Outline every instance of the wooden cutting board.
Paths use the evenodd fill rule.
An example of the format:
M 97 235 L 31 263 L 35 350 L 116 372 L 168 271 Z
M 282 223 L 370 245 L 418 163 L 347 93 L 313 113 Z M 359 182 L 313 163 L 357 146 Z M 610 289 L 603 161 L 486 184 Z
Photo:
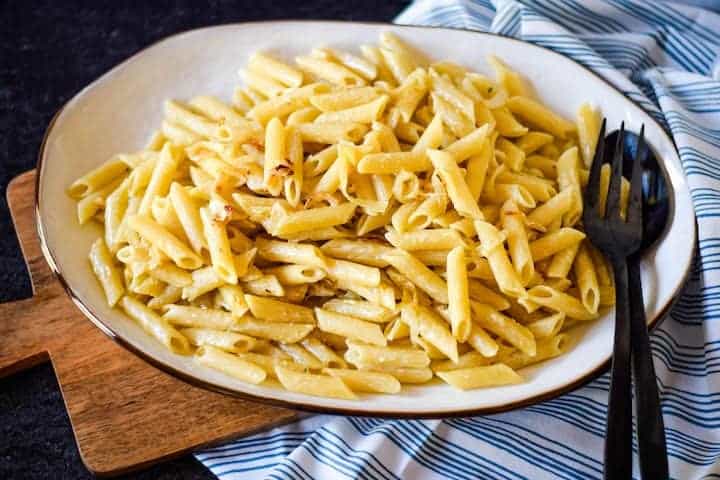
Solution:
M 13 179 L 7 190 L 8 202 L 33 286 L 33 298 L 0 304 L 0 378 L 49 360 L 53 363 L 81 456 L 88 469 L 98 475 L 114 475 L 128 472 L 196 449 L 294 420 L 300 415 L 294 411 L 251 402 L 197 388 L 164 373 L 117 345 L 92 324 L 73 304 L 44 260 L 35 227 L 35 171 L 29 171 Z

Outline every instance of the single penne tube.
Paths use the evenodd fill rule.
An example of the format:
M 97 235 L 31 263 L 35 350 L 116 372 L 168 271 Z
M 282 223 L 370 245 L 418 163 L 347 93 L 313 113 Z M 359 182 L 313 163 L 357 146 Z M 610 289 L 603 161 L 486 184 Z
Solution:
M 287 132 L 281 121 L 275 117 L 269 121 L 265 131 L 265 159 L 263 169 L 263 183 L 265 187 L 271 195 L 275 196 L 279 195 L 282 189 L 283 181 L 282 179 L 290 166 L 286 158 L 287 154 L 286 148 L 287 140 L 286 141 Z
M 171 285 L 167 285 L 162 293 L 150 299 L 147 304 L 148 307 L 154 310 L 160 310 L 166 305 L 175 303 L 181 300 L 182 296 L 182 288 L 176 287 Z
M 341 259 L 381 268 L 386 267 L 389 263 L 381 258 L 383 254 L 392 252 L 392 248 L 380 243 L 369 240 L 334 239 L 325 243 L 319 248 L 324 255 L 337 259 Z
M 581 244 L 581 242 L 577 242 L 554 254 L 550 263 L 545 271 L 545 276 L 549 279 L 556 279 L 567 278 L 568 275 L 572 267 Z
M 439 150 L 428 150 L 428 155 L 434 167 L 442 180 L 448 195 L 455 208 L 461 215 L 475 219 L 480 220 L 484 219 L 479 207 L 470 190 L 466 182 L 465 178 L 453 157 L 451 155 Z
M 430 381 L 433 377 L 433 371 L 429 368 L 388 367 L 380 366 L 373 366 L 366 368 L 368 369 L 363 368 L 363 371 L 369 370 L 384 373 L 391 375 L 403 384 L 422 384 Z
M 401 389 L 401 385 L 398 379 L 387 373 L 356 370 L 344 368 L 325 368 L 322 372 L 328 375 L 339 378 L 353 391 L 376 393 L 386 393 L 390 394 L 399 393 Z
M 203 227 L 204 236 L 208 245 L 212 265 L 218 275 L 225 283 L 232 284 L 236 284 L 238 276 L 236 271 L 234 258 L 232 254 L 225 224 L 221 221 L 213 217 L 208 208 L 200 208 L 200 215 Z
M 290 235 L 306 231 L 323 229 L 347 223 L 353 215 L 357 207 L 351 203 L 345 203 L 337 206 L 313 208 L 289 213 L 283 216 L 274 226 L 274 235 L 279 236 Z
M 545 145 L 553 142 L 553 136 L 547 133 L 534 131 L 532 131 L 518 139 L 516 144 L 526 155 L 530 155 Z
M 114 265 L 113 257 L 107 246 L 102 238 L 98 238 L 91 246 L 89 256 L 91 267 L 103 290 L 108 304 L 111 308 L 115 306 L 125 293 L 125 288 L 122 275 L 120 269 Z
M 347 141 L 356 142 L 360 140 L 368 130 L 367 125 L 356 122 L 344 122 L 340 123 L 330 122 L 325 122 L 321 123 L 302 123 L 294 126 L 300 133 L 304 142 L 311 142 L 328 145 L 338 143 L 341 141 Z
M 513 96 L 507 100 L 507 105 L 510 111 L 527 124 L 539 130 L 545 131 L 561 139 L 565 139 L 571 133 L 575 131 L 575 127 L 573 123 L 557 115 L 541 104 L 527 97 L 519 96 Z
M 310 155 L 304 160 L 303 172 L 306 177 L 315 177 L 327 171 L 330 167 L 337 159 L 337 145 L 331 145 L 315 154 Z
M 472 301 L 471 306 L 474 316 L 474 320 L 481 326 L 506 341 L 520 350 L 532 356 L 536 351 L 536 344 L 535 339 L 532 333 L 529 329 L 508 316 L 504 315 L 488 305 Z
M 315 308 L 315 313 L 318 323 L 318 328 L 322 331 L 343 336 L 350 339 L 360 341 L 368 344 L 380 346 L 387 346 L 387 341 L 380 327 L 375 323 L 370 322 L 346 315 L 319 308 Z
M 497 342 L 481 326 L 474 322 L 471 325 L 470 335 L 468 336 L 467 343 L 484 357 L 493 357 L 498 352 L 499 346 Z
M 528 236 L 525 226 L 525 218 L 522 212 L 513 201 L 508 201 L 503 206 L 501 210 L 501 220 L 503 228 L 507 236 L 508 250 L 511 259 L 515 270 L 518 274 L 523 285 L 528 285 L 535 274 L 535 268 L 528 240 Z
M 301 342 L 301 345 L 321 362 L 324 367 L 333 368 L 340 368 L 342 369 L 347 368 L 347 364 L 343 358 L 317 338 L 313 337 L 308 337 Z
M 451 251 L 447 258 L 447 274 L 448 296 L 449 301 L 448 308 L 453 337 L 454 336 L 459 342 L 465 342 L 470 334 L 472 323 L 471 319 L 468 281 L 466 265 L 465 250 L 462 246 L 458 246 Z
M 294 207 L 298 206 L 300 202 L 304 177 L 304 156 L 302 140 L 300 133 L 296 130 L 291 128 L 287 136 L 287 154 L 290 166 L 290 171 L 288 176 L 284 178 L 284 193 L 288 203 Z
M 337 123 L 346 122 L 371 123 L 379 119 L 388 103 L 389 99 L 389 95 L 381 95 L 369 103 L 357 105 L 343 110 L 328 111 L 318 116 L 314 121 L 318 123 L 336 122 Z
M 434 346 L 450 359 L 457 361 L 458 356 L 457 347 L 457 342 L 448 328 L 447 323 L 437 314 L 432 310 L 426 307 L 418 305 L 408 304 L 402 307 L 401 314 L 401 320 L 410 327 L 411 332 L 415 332 Z
M 350 342 L 345 356 L 345 360 L 352 364 L 364 369 L 407 368 L 426 368 L 430 363 L 430 359 L 425 351 L 417 348 L 399 347 L 394 346 L 386 347 L 382 347 L 352 342 Z
M 195 270 L 191 273 L 192 279 L 192 284 L 182 288 L 182 299 L 189 301 L 193 301 L 199 297 L 225 284 L 224 281 L 220 278 L 212 267 L 209 266 Z
M 128 296 L 125 296 L 120 299 L 119 304 L 126 314 L 135 320 L 144 330 L 174 353 L 186 355 L 190 352 L 190 346 L 188 341 L 181 333 L 155 312 L 139 301 Z
M 456 247 L 464 247 L 466 243 L 458 232 L 452 229 L 439 229 L 419 230 L 408 232 L 400 233 L 393 229 L 388 229 L 385 238 L 394 246 L 408 251 L 423 250 L 449 250 Z
M 203 231 L 202 221 L 200 216 L 198 207 L 186 188 L 177 183 L 172 183 L 168 197 L 177 216 L 182 226 L 186 236 L 192 248 L 196 253 L 200 253 L 203 248 L 207 246 L 206 240 Z
M 530 243 L 530 250 L 534 261 L 542 260 L 551 256 L 573 245 L 582 241 L 586 235 L 581 231 L 568 227 L 564 227 L 556 231 L 549 233 L 531 242 Z
M 460 355 L 457 362 L 453 362 L 452 360 L 432 361 L 431 367 L 434 372 L 441 372 L 489 365 L 492 361 L 492 360 L 476 351 L 469 351 L 461 355 Z
M 239 74 L 249 90 L 255 91 L 268 98 L 273 98 L 282 94 L 286 87 L 281 83 L 268 76 L 259 73 L 251 70 L 251 71 L 240 70 Z
M 121 239 L 123 220 L 128 209 L 129 203 L 129 195 L 130 179 L 127 178 L 106 198 L 104 212 L 105 243 L 111 252 L 117 251 Z
M 581 105 L 577 113 L 576 120 L 579 145 L 585 167 L 589 168 L 593 159 L 601 125 L 601 116 L 598 110 L 593 108 L 590 104 L 586 102 Z
M 323 112 L 330 112 L 342 110 L 369 103 L 378 98 L 381 94 L 376 88 L 368 86 L 363 87 L 349 88 L 332 91 L 311 96 L 309 100 L 312 105 Z
M 570 209 L 574 201 L 575 196 L 575 187 L 573 187 L 562 190 L 544 203 L 538 206 L 527 215 L 527 221 L 528 225 L 534 228 L 538 227 L 545 228 L 558 218 L 562 218 Z
M 608 262 L 601 252 L 590 243 L 586 243 L 596 271 L 598 282 L 600 286 L 613 285 L 612 270 Z
M 181 268 L 193 270 L 198 268 L 203 264 L 203 260 L 187 246 L 173 235 L 169 231 L 147 216 L 137 215 L 128 218 L 128 226 L 152 244 L 169 257 Z
M 295 58 L 296 63 L 300 66 L 301 69 L 308 72 L 316 77 L 344 87 L 362 86 L 366 84 L 365 80 L 351 70 L 344 66 L 335 62 L 318 58 L 311 56 L 300 56 Z
M 534 154 L 527 156 L 525 163 L 526 169 L 533 169 L 542 173 L 544 177 L 553 180 L 557 178 L 557 169 L 556 160 L 539 154 Z M 549 144 L 545 147 L 553 145 L 554 144 Z
M 278 345 L 279 352 L 283 352 L 297 364 L 300 365 L 306 369 L 319 370 L 323 368 L 323 364 L 319 359 L 300 344 L 295 343 L 293 344 L 284 344 L 282 343 Z
M 192 306 L 170 304 L 163 307 L 164 312 L 163 317 L 170 324 L 182 327 L 189 327 L 220 330 L 226 330 L 234 325 L 236 318 L 228 312 L 218 309 L 209 309 Z
M 448 371 L 436 372 L 437 376 L 454 387 L 463 390 L 516 384 L 523 382 L 523 377 L 521 376 L 510 367 L 502 363 L 492 365 L 473 367 Z
M 413 255 L 422 263 L 428 266 L 445 266 L 446 264 L 447 255 L 449 254 L 449 250 L 414 250 Z
M 574 274 L 579 291 L 581 300 L 586 309 L 592 313 L 597 313 L 600 299 L 599 284 L 594 265 L 587 246 L 584 242 L 580 247 L 574 262 L 573 267 Z
M 325 269 L 327 267 L 325 257 L 319 248 L 311 244 L 298 243 L 274 240 L 269 240 L 258 236 L 255 243 L 259 257 L 269 261 L 285 263 L 290 263 L 313 266 Z
M 493 157 L 493 149 L 488 140 L 485 140 L 484 146 L 479 154 L 471 156 L 468 160 L 466 166 L 466 180 L 473 199 L 477 202 L 483 191 L 490 163 Z
M 303 323 L 312 324 L 316 323 L 312 309 L 305 307 L 284 302 L 270 298 L 255 295 L 245 294 L 245 300 L 253 316 L 259 319 L 274 322 Z
M 285 123 L 289 126 L 293 126 L 298 124 L 307 123 L 311 123 L 319 116 L 321 112 L 314 107 L 310 106 L 301 108 L 289 114 Z
M 336 287 L 342 290 L 346 290 L 373 303 L 375 303 L 389 309 L 394 309 L 396 303 L 395 290 L 392 285 L 382 281 L 379 287 L 369 287 L 339 280 L 336 283 Z
M 248 59 L 248 68 L 251 70 L 282 83 L 288 87 L 301 87 L 303 80 L 303 76 L 301 71 L 293 67 L 262 53 L 255 53 Z
M 180 331 L 194 346 L 211 346 L 226 351 L 234 353 L 243 353 L 252 350 L 258 342 L 252 337 L 234 332 L 203 328 L 187 328 Z
M 299 323 L 269 322 L 256 319 L 247 315 L 231 323 L 231 330 L 254 337 L 285 343 L 296 343 L 308 336 L 315 327 L 311 324 Z
M 230 129 L 201 115 L 194 113 L 191 109 L 177 101 L 169 100 L 164 103 L 165 118 L 168 122 L 176 124 L 190 131 L 199 136 L 223 142 L 232 140 Z
M 195 352 L 195 360 L 202 365 L 222 372 L 228 375 L 249 383 L 258 384 L 265 380 L 267 374 L 262 368 L 233 354 L 224 351 L 211 345 L 203 345 Z
M 186 147 L 203 140 L 204 137 L 188 129 L 181 125 L 165 120 L 161 123 L 161 132 L 168 141 L 175 145 Z
M 436 301 L 444 304 L 448 304 L 447 287 L 445 281 L 411 254 L 401 249 L 395 249 L 382 255 L 382 259 L 386 261 L 409 279 L 419 288 L 425 292 Z
M 565 314 L 559 311 L 558 313 L 552 314 L 546 317 L 530 322 L 525 325 L 533 334 L 537 340 L 555 336 L 562 330 L 565 318 Z
M 309 106 L 309 99 L 316 94 L 329 91 L 331 87 L 325 83 L 312 83 L 299 88 L 288 89 L 283 94 L 260 102 L 251 107 L 247 114 L 248 117 L 252 118 L 262 125 L 266 125 L 271 118 L 281 118 L 292 113 Z
M 315 283 L 325 278 L 326 272 L 321 268 L 305 265 L 298 265 L 293 264 L 289 265 L 284 265 L 264 270 L 266 274 L 273 275 L 284 285 L 299 285 L 311 283 Z
M 338 298 L 333 298 L 322 305 L 323 309 L 364 320 L 376 323 L 385 323 L 391 319 L 395 314 L 393 311 L 377 304 L 362 300 L 357 300 Z
M 380 285 L 381 281 L 381 277 L 380 270 L 375 267 L 371 267 L 350 261 L 327 258 L 326 261 L 327 265 L 326 269 L 328 277 L 335 281 L 341 280 L 345 282 L 349 282 L 353 284 L 368 287 L 376 287 Z
M 554 311 L 563 313 L 568 317 L 577 320 L 585 321 L 595 319 L 598 315 L 587 310 L 587 309 L 580 300 L 566 293 L 558 291 L 548 286 L 536 286 L 528 290 L 527 295 L 527 299 L 536 304 Z
M 73 198 L 77 199 L 82 198 L 102 188 L 112 181 L 114 181 L 128 170 L 128 165 L 117 157 L 113 158 L 87 173 L 72 183 L 68 189 L 68 194 Z
M 486 222 L 476 221 L 475 226 L 480 242 L 479 253 L 487 259 L 494 278 L 502 292 L 507 295 L 516 298 L 522 297 L 525 293 L 525 289 L 519 276 L 511 264 L 508 254 L 504 247 L 504 239 L 496 227 Z
M 285 389 L 290 391 L 309 395 L 345 399 L 355 399 L 357 398 L 344 382 L 339 378 L 326 375 L 322 375 L 298 372 L 276 364 L 275 371 L 278 379 Z
M 414 152 L 401 152 L 379 153 L 366 155 L 358 162 L 357 171 L 364 174 L 396 174 L 403 170 L 410 172 L 417 172 L 430 170 L 433 167 L 424 152 Z
M 563 216 L 563 226 L 571 226 L 575 224 L 580 220 L 583 210 L 583 201 L 581 192 L 580 177 L 580 163 L 577 146 L 567 149 L 558 159 L 557 164 L 557 169 L 558 173 L 557 177 L 558 185 L 561 191 L 571 189 L 573 197 L 570 208 Z
M 483 283 L 470 277 L 468 280 L 468 290 L 470 298 L 479 302 L 487 304 L 500 311 L 508 309 L 510 306 L 510 302 L 501 294 L 484 285 Z
M 168 284 L 178 287 L 185 287 L 191 285 L 193 280 L 191 273 L 186 270 L 182 269 L 171 263 L 166 263 L 158 266 L 150 271 L 150 274 L 154 277 Z
M 527 134 L 529 130 L 528 128 L 519 122 L 506 106 L 502 106 L 494 109 L 491 111 L 491 115 L 495 123 L 495 128 L 500 135 L 504 137 L 511 138 L 521 137 Z
M 457 140 L 445 148 L 444 151 L 452 155 L 457 163 L 460 163 L 473 156 L 478 155 L 483 151 L 486 140 L 490 132 L 489 124 L 486 124 L 474 130 L 469 134 Z
M 537 351 L 534 356 L 530 356 L 516 349 L 508 349 L 498 354 L 497 360 L 509 366 L 514 369 L 519 369 L 557 356 L 563 353 L 567 347 L 567 335 L 560 334 L 553 337 L 538 340 L 537 345 Z

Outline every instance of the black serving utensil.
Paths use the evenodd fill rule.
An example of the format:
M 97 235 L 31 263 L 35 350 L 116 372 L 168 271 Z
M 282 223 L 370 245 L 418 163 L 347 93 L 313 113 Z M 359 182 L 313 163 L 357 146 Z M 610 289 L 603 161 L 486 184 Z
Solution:
M 664 433 L 664 426 L 645 313 L 640 273 L 640 259 L 643 252 L 657 241 L 663 233 L 668 222 L 670 207 L 668 181 L 654 154 L 644 141 L 643 132 L 639 135 L 626 131 L 623 136 L 623 146 L 625 158 L 632 158 L 641 163 L 642 173 L 642 241 L 640 250 L 628 259 L 628 279 L 630 293 L 632 369 L 635 377 L 635 398 L 636 402 L 639 463 L 642 478 L 646 480 L 669 478 L 667 451 Z M 614 132 L 605 139 L 606 145 L 616 145 L 619 132 Z M 633 167 L 625 161 L 625 175 L 629 176 L 628 167 Z

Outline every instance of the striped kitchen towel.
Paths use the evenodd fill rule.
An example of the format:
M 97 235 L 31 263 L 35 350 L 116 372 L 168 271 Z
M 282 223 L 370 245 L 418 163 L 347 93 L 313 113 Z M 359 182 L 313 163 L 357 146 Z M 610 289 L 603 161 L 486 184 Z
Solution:
M 396 19 L 397 23 L 444 26 L 489 31 L 526 40 L 560 52 L 593 69 L 650 112 L 673 134 L 691 188 L 699 226 L 699 255 L 687 289 L 670 316 L 651 336 L 661 393 L 672 479 L 720 479 L 720 66 L 720 16 L 705 10 L 670 3 L 648 2 L 641 0 L 494 0 L 418 0 Z M 609 377 L 604 375 L 583 388 L 550 401 L 509 413 L 471 418 L 429 421 L 399 421 L 354 417 L 317 416 L 196 454 L 197 458 L 223 479 L 486 479 L 593 479 L 602 477 L 602 456 Z

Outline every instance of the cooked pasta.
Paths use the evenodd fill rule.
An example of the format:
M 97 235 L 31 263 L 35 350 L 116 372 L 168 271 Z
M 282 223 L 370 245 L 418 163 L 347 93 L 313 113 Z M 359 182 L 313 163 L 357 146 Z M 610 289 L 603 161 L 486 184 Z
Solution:
M 581 228 L 583 163 L 593 157 L 598 114 L 585 104 L 578 114 L 577 126 L 534 99 L 520 76 L 495 57 L 488 60 L 496 75 L 495 81 L 449 62 L 431 63 L 394 34 L 382 34 L 379 46 L 363 46 L 361 55 L 330 48 L 318 48 L 291 61 L 257 52 L 241 73 L 246 85 L 228 93 L 233 102 L 205 95 L 165 102 L 163 123 L 145 151 L 116 155 L 69 186 L 68 194 L 78 201 L 79 222 L 102 221 L 105 230 L 90 250 L 89 260 L 110 307 L 120 308 L 175 354 L 192 355 L 199 364 L 254 385 L 276 380 L 289 391 L 352 400 L 362 393 L 398 394 L 404 384 L 424 384 L 436 376 L 457 389 L 510 385 L 523 381 L 519 368 L 563 353 L 566 327 L 599 317 L 601 308 L 612 304 L 613 291 L 607 264 L 585 239 Z

